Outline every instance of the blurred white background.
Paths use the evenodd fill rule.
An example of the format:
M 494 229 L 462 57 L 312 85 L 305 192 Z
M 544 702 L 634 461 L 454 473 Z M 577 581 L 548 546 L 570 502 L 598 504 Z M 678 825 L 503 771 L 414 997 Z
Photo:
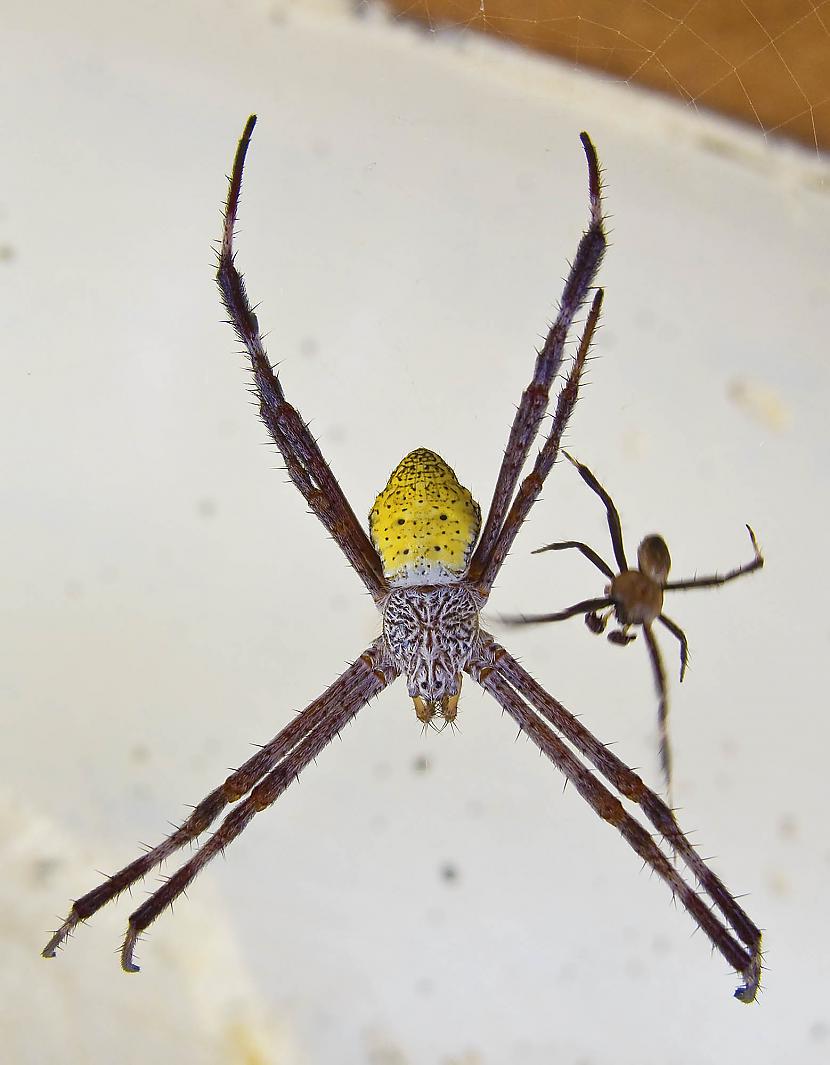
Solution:
M 826 816 L 826 602 L 829 166 L 819 158 L 585 74 L 469 37 L 424 34 L 363 7 L 242 1 L 143 3 L 4 5 L 0 211 L 3 495 L 0 840 L 0 1032 L 7 1062 L 194 1062 L 430 1065 L 825 1062 L 830 1046 L 826 903 L 830 882 Z M 261 116 L 248 162 L 237 247 L 274 361 L 361 516 L 403 454 L 419 444 L 438 450 L 486 506 L 517 400 L 588 213 L 580 129 L 589 130 L 603 161 L 613 242 L 602 273 L 607 299 L 589 380 L 566 441 L 617 497 L 630 550 L 653 529 L 667 537 L 677 576 L 727 568 L 751 557 L 743 523 L 753 523 L 768 558 L 765 571 L 721 591 L 678 596 L 669 609 L 690 636 L 693 665 L 681 690 L 668 637 L 679 819 L 766 933 L 768 971 L 761 1005 L 746 1009 L 730 997 L 736 980 L 640 861 L 471 684 L 464 689 L 459 731 L 423 735 L 401 683 L 383 695 L 155 926 L 140 949 L 141 975 L 123 976 L 115 958 L 131 900 L 103 910 L 53 962 L 37 954 L 73 899 L 163 834 L 182 814 L 319 692 L 378 632 L 378 619 L 361 586 L 287 481 L 248 400 L 248 380 L 213 286 L 211 248 L 235 143 L 249 111 Z M 593 638 L 579 622 L 502 635 L 532 671 L 624 759 L 658 784 L 651 673 L 641 641 L 623 651 Z M 489 606 L 494 629 L 499 611 L 555 609 L 603 590 L 580 558 L 529 555 L 542 542 L 575 536 L 609 553 L 602 508 L 564 463 L 519 539 Z

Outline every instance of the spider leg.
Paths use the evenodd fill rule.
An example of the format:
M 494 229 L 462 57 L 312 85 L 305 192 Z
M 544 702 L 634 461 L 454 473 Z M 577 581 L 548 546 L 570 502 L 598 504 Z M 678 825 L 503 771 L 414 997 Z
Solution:
M 373 667 L 381 660 L 381 646 L 379 640 L 321 695 L 299 714 L 271 741 L 259 750 L 198 804 L 184 823 L 164 841 L 111 876 L 103 883 L 74 902 L 68 917 L 43 950 L 43 957 L 52 958 L 78 924 L 88 919 L 101 908 L 205 831 L 227 805 L 243 796 L 263 777 L 283 760 L 303 741 L 327 725 L 340 711 L 341 705 L 364 704 L 394 678 L 381 681 L 382 673 Z
M 669 798 L 669 805 L 673 807 L 672 796 L 672 755 L 668 729 L 669 700 L 667 683 L 661 654 L 655 637 L 650 625 L 642 625 L 643 633 L 652 666 L 655 686 L 658 696 L 658 735 L 660 763 Z
M 513 421 L 483 532 L 471 563 L 471 571 L 477 581 L 482 573 L 491 569 L 491 556 L 501 532 L 520 475 L 547 408 L 552 383 L 561 365 L 565 343 L 574 318 L 586 298 L 601 263 L 607 244 L 603 226 L 600 173 L 596 151 L 587 134 L 582 132 L 581 139 L 588 163 L 590 214 L 590 223 L 579 243 L 562 295 L 558 314 L 537 357 L 532 380 L 523 393 Z M 489 578 L 488 590 L 495 575 Z
M 688 641 L 682 629 L 664 614 L 660 614 L 658 619 L 675 637 L 679 641 L 680 647 L 680 660 L 681 664 L 680 673 L 680 678 L 681 684 L 684 679 L 689 657 Z
M 387 686 L 389 681 L 373 673 L 362 691 L 347 698 L 295 747 L 288 756 L 264 777 L 240 803 L 225 818 L 213 834 L 178 871 L 167 880 L 139 907 L 130 916 L 121 954 L 122 969 L 127 972 L 136 972 L 140 969 L 133 960 L 133 952 L 139 937 L 159 915 L 183 893 L 210 859 L 222 851 L 242 833 L 254 816 L 272 805 L 306 766 L 314 760 L 371 699 Z
M 560 612 L 544 614 L 501 615 L 500 620 L 506 624 L 515 626 L 519 625 L 554 622 L 568 619 L 575 616 L 589 614 L 613 605 L 613 601 L 606 597 L 582 601 Z
M 664 583 L 664 590 L 687 590 L 687 589 L 719 586 L 763 567 L 764 561 L 754 533 L 751 527 L 746 525 L 754 551 L 754 557 L 752 561 L 721 575 L 717 574 L 677 581 L 672 581 Z
M 514 719 L 520 728 L 561 771 L 599 816 L 618 830 L 629 845 L 670 888 L 674 895 L 730 965 L 741 974 L 745 982 L 734 994 L 743 1001 L 751 1001 L 757 992 L 760 970 L 758 954 L 748 952 L 700 896 L 680 875 L 640 822 L 627 813 L 622 804 L 571 751 L 552 729 L 542 722 L 522 697 L 507 681 L 497 666 L 470 670 L 472 675 Z
M 748 983 L 735 995 L 745 1002 L 753 1000 L 760 979 L 761 933 L 712 869 L 706 864 L 681 830 L 672 811 L 660 797 L 646 786 L 640 777 L 627 766 L 558 701 L 552 696 L 503 648 L 492 641 L 490 654 L 495 661 L 495 668 L 514 688 L 606 778 L 621 795 L 639 805 L 646 817 L 685 864 L 704 892 L 710 897 L 752 956 L 748 967 L 738 966 L 744 973 Z M 481 632 L 485 644 L 493 639 L 487 633 Z
M 257 116 L 248 119 L 237 149 L 230 179 L 221 241 L 219 246 L 217 280 L 230 322 L 250 357 L 261 418 L 283 457 L 290 477 L 322 524 L 337 543 L 376 601 L 380 601 L 388 590 L 378 555 L 352 509 L 307 425 L 296 409 L 287 402 L 280 382 L 270 363 L 261 338 L 257 318 L 251 307 L 243 279 L 236 268 L 233 241 L 245 159 Z
M 614 553 L 621 573 L 628 569 L 625 553 L 619 514 L 614 503 L 607 491 L 599 482 L 589 468 L 577 460 L 567 452 L 563 452 L 568 461 L 575 466 L 580 475 L 585 482 L 601 499 L 606 509 L 608 525 Z
M 587 545 L 581 542 L 571 541 L 557 542 L 546 545 L 533 551 L 532 554 L 538 554 L 550 551 L 556 551 L 568 549 L 576 549 L 582 553 L 588 560 L 606 576 L 613 581 L 615 574 L 609 565 L 591 548 Z
M 542 487 L 556 460 L 562 436 L 578 399 L 581 376 L 602 306 L 603 290 L 599 288 L 595 294 L 573 364 L 560 391 L 550 433 L 536 457 L 532 471 L 523 480 L 516 494 L 509 511 L 490 553 L 483 561 L 483 569 L 476 579 L 476 589 L 482 597 L 486 598 L 520 528 L 541 491 Z

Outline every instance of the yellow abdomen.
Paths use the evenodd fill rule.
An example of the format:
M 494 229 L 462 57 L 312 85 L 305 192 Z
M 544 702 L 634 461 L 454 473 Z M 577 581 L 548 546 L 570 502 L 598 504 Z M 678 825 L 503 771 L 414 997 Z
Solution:
M 421 447 L 409 453 L 393 471 L 385 488 L 376 499 L 369 516 L 370 537 L 381 558 L 385 575 L 391 582 L 420 581 L 427 583 L 442 583 L 464 573 L 482 523 L 480 509 L 468 490 L 459 483 L 453 471 L 438 454 Z

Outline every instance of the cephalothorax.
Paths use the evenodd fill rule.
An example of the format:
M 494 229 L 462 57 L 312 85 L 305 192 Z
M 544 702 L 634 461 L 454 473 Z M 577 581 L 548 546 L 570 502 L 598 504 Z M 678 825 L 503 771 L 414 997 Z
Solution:
M 172 835 L 75 902 L 68 917 L 43 950 L 51 958 L 76 926 L 202 833 L 235 801 L 211 836 L 131 915 L 120 958 L 125 971 L 137 971 L 133 956 L 138 936 L 187 888 L 207 862 L 231 843 L 257 813 L 268 807 L 373 697 L 403 674 L 420 720 L 454 720 L 464 673 L 489 692 L 604 821 L 613 825 L 642 859 L 658 874 L 723 956 L 743 977 L 736 994 L 743 1002 L 754 999 L 760 979 L 760 931 L 682 833 L 670 808 L 538 683 L 480 624 L 480 612 L 515 538 L 556 460 L 561 437 L 577 401 L 581 376 L 603 302 L 601 289 L 594 293 L 576 352 L 559 391 L 551 427 L 524 479 L 520 479 L 547 410 L 552 383 L 562 367 L 565 344 L 576 316 L 587 300 L 606 248 L 597 155 L 587 134 L 580 135 L 588 163 L 590 220 L 576 251 L 555 320 L 536 359 L 533 375 L 516 411 L 483 530 L 479 508 L 445 461 L 422 447 L 402 459 L 370 511 L 370 536 L 363 530 L 303 418 L 289 402 L 265 352 L 259 328 L 234 260 L 233 241 L 244 163 L 256 119 L 253 115 L 246 125 L 234 160 L 219 252 L 218 282 L 231 322 L 251 361 L 261 417 L 284 459 L 291 480 L 353 566 L 383 615 L 383 633 L 332 685 L 203 800 Z M 610 790 L 638 807 L 658 836 L 657 840 Z M 685 878 L 669 854 L 683 862 Z
M 626 557 L 619 514 L 610 496 L 588 467 L 563 451 L 566 458 L 575 466 L 583 480 L 599 497 L 605 506 L 612 546 L 619 569 L 617 573 L 590 547 L 578 541 L 554 542 L 538 549 L 534 553 L 576 549 L 595 565 L 610 581 L 604 596 L 582 601 L 560 612 L 512 616 L 503 618 L 508 624 L 535 624 L 559 621 L 583 614 L 587 627 L 596 634 L 603 633 L 611 617 L 615 616 L 619 626 L 608 633 L 608 642 L 625 646 L 636 638 L 631 626 L 641 626 L 651 662 L 659 701 L 658 713 L 659 751 L 664 778 L 671 800 L 672 778 L 672 759 L 668 728 L 668 690 L 661 654 L 651 626 L 657 620 L 678 640 L 680 647 L 680 682 L 684 679 L 688 661 L 688 642 L 683 629 L 663 613 L 664 592 L 719 586 L 763 567 L 764 561 L 751 526 L 746 525 L 755 555 L 751 561 L 725 573 L 668 582 L 671 558 L 667 544 L 660 534 L 649 534 L 638 544 L 637 568 L 629 568 Z

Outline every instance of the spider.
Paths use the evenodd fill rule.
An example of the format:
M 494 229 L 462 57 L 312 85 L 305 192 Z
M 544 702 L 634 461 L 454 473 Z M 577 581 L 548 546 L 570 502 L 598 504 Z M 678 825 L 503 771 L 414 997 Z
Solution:
M 717 574 L 676 581 L 668 581 L 671 559 L 665 540 L 658 534 L 650 534 L 641 541 L 637 553 L 638 567 L 629 568 L 626 558 L 619 514 L 610 496 L 589 468 L 563 450 L 563 454 L 605 506 L 612 545 L 619 572 L 615 574 L 610 566 L 588 545 L 577 541 L 554 542 L 536 550 L 532 554 L 571 549 L 577 549 L 610 580 L 604 596 L 582 601 L 560 612 L 502 617 L 503 621 L 514 626 L 561 621 L 582 614 L 588 628 L 595 634 L 603 634 L 611 616 L 615 615 L 620 627 L 609 632 L 607 638 L 612 643 L 625 646 L 637 637 L 628 630 L 635 625 L 641 626 L 651 662 L 658 699 L 659 758 L 671 805 L 672 779 L 672 756 L 668 731 L 668 695 L 666 677 L 658 644 L 651 627 L 657 620 L 679 641 L 680 659 L 680 682 L 684 679 L 689 657 L 688 642 L 683 630 L 662 612 L 664 592 L 719 586 L 763 567 L 764 561 L 751 526 L 746 525 L 754 552 L 753 560 L 721 575 Z
M 541 426 L 574 319 L 588 298 L 606 248 L 598 157 L 588 134 L 580 134 L 588 169 L 590 217 L 565 283 L 559 310 L 536 359 L 534 373 L 517 407 L 483 531 L 479 507 L 442 458 L 421 447 L 399 462 L 372 508 L 366 535 L 303 418 L 287 400 L 281 381 L 269 362 L 235 257 L 233 244 L 244 165 L 256 119 L 250 116 L 239 142 L 231 173 L 218 256 L 217 279 L 229 319 L 250 360 L 261 417 L 282 456 L 289 476 L 363 581 L 382 616 L 382 633 L 331 686 L 199 803 L 171 835 L 73 903 L 70 914 L 42 951 L 51 958 L 79 924 L 204 832 L 233 803 L 237 803 L 204 843 L 130 915 L 120 957 L 124 971 L 138 971 L 133 955 L 139 936 L 183 893 L 206 864 L 240 834 L 256 814 L 268 808 L 370 700 L 403 674 L 418 717 L 423 721 L 454 719 L 464 673 L 485 689 L 564 775 L 601 818 L 613 826 L 668 887 L 743 981 L 735 993 L 741 1001 L 753 1001 L 760 983 L 762 934 L 686 838 L 667 805 L 554 698 L 480 624 L 480 613 L 514 540 L 554 464 L 562 435 L 577 400 L 582 372 L 600 314 L 603 290 L 594 293 L 575 355 L 559 392 L 551 430 L 523 481 L 518 481 Z M 638 806 L 669 849 L 679 856 L 696 887 L 686 880 L 655 839 L 598 777 Z

